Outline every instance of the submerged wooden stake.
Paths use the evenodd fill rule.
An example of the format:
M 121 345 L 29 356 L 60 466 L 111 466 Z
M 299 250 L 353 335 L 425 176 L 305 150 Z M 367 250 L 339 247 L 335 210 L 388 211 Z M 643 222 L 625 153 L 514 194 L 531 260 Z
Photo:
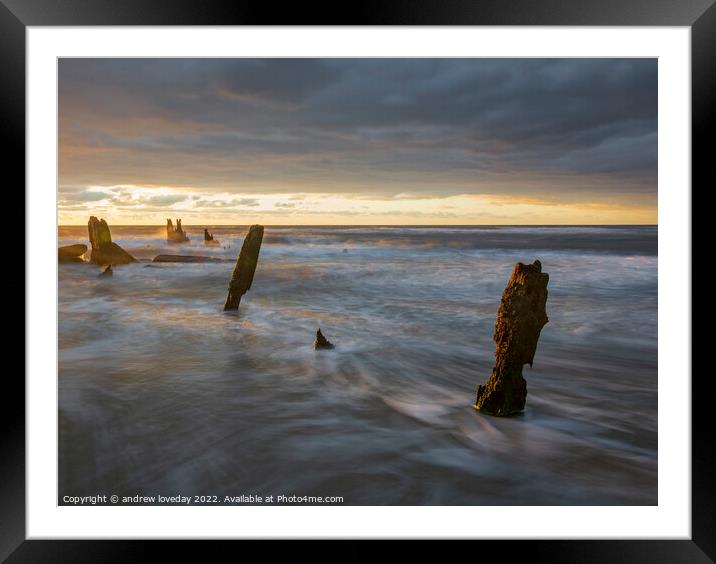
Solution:
M 541 264 L 538 260 L 529 266 L 518 262 L 503 293 L 498 311 L 493 339 L 496 343 L 495 362 L 491 377 L 486 384 L 478 386 L 475 408 L 495 416 L 506 416 L 518 413 L 524 409 L 527 394 L 526 383 L 522 375 L 523 364 L 528 363 L 532 365 L 541 329 L 549 321 L 546 314 L 547 286 L 550 275 L 541 272 Z
M 264 227 L 260 225 L 254 225 L 249 228 L 249 232 L 244 240 L 241 250 L 228 287 L 228 294 L 224 307 L 224 311 L 233 310 L 237 310 L 240 304 L 241 297 L 250 289 L 256 268 L 264 231 Z
M 333 349 L 334 345 L 326 339 L 322 332 L 320 328 L 317 331 L 313 346 L 315 350 L 324 349 Z

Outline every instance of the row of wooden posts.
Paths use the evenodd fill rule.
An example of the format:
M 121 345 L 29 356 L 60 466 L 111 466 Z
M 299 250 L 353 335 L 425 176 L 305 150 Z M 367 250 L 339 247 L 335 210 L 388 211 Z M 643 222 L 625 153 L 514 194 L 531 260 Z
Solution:
M 516 263 L 502 296 L 498 311 L 493 338 L 495 342 L 495 363 L 490 377 L 486 383 L 478 386 L 474 408 L 495 416 L 508 416 L 522 412 L 525 406 L 527 390 L 522 371 L 525 364 L 532 366 L 541 330 L 548 321 L 546 313 L 547 289 L 549 274 L 542 272 L 541 262 L 537 260 L 530 264 Z M 258 225 L 251 225 L 245 237 L 230 280 L 224 311 L 238 310 L 242 296 L 251 288 L 257 265 L 265 227 Z M 89 237 L 92 248 L 90 262 L 102 265 L 124 264 L 137 260 L 112 241 L 107 223 L 92 216 L 88 224 Z M 86 245 L 72 245 L 59 248 L 59 261 L 66 261 L 87 251 Z M 178 219 L 176 229 L 168 219 L 167 236 L 169 242 L 189 241 Z M 318 329 L 314 345 L 316 349 L 334 348 Z M 205 229 L 205 243 L 209 240 Z

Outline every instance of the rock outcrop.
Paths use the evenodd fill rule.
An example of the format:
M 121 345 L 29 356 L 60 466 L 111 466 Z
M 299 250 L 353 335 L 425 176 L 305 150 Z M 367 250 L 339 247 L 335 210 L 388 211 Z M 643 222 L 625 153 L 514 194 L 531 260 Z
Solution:
M 503 293 L 498 311 L 493 339 L 496 343 L 495 364 L 491 376 L 486 384 L 478 386 L 475 408 L 492 415 L 506 416 L 518 413 L 524 409 L 527 393 L 526 382 L 522 375 L 523 364 L 528 363 L 532 365 L 541 329 L 549 321 L 546 314 L 547 286 L 550 275 L 541 272 L 541 263 L 537 260 L 529 266 L 518 262 Z
M 224 308 L 225 311 L 232 310 L 237 310 L 240 304 L 241 297 L 250 289 L 254 276 L 257 264 L 260 249 L 263 237 L 264 227 L 260 225 L 254 225 L 249 228 L 249 231 L 245 238 L 232 275 L 228 288 L 228 293 Z
M 182 228 L 181 223 L 181 219 L 176 220 L 177 223 L 176 228 L 173 225 L 171 219 L 167 219 L 166 231 L 167 235 L 167 241 L 171 243 L 179 243 L 188 242 L 189 240 Z
M 333 349 L 334 345 L 326 339 L 322 333 L 320 327 L 317 331 L 315 339 L 313 345 L 315 350 L 324 349 Z
M 77 262 L 81 263 L 84 262 L 82 255 L 87 252 L 87 246 L 83 244 L 76 244 L 72 245 L 64 246 L 58 248 L 58 262 Z
M 198 255 L 174 255 L 160 254 L 155 257 L 152 262 L 159 263 L 196 263 L 219 262 L 227 262 L 227 259 L 222 259 L 222 258 Z
M 213 235 L 205 228 L 204 231 L 204 243 L 208 245 L 219 245 L 220 243 L 219 241 L 214 239 Z
M 136 259 L 118 245 L 112 241 L 110 230 L 105 220 L 98 220 L 95 216 L 91 216 L 88 223 L 88 227 L 89 237 L 92 249 L 90 259 L 92 263 L 100 265 L 114 265 L 135 262 Z

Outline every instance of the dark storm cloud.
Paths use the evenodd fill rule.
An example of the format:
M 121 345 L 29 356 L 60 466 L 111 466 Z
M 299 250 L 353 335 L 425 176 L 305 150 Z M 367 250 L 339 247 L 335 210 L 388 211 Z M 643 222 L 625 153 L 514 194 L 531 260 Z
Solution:
M 281 192 L 318 191 L 351 191 L 387 195 L 410 191 L 429 194 L 484 192 L 484 184 L 517 183 L 540 179 L 556 179 L 551 190 L 578 193 L 601 183 L 604 192 L 656 193 L 657 125 L 657 62 L 653 59 L 136 59 L 62 59 L 60 65 L 61 183 L 99 185 L 115 183 L 189 185 Z

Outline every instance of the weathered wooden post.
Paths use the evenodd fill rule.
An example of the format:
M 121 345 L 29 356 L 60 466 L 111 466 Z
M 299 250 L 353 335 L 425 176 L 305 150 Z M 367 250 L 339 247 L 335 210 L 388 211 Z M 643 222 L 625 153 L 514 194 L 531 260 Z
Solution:
M 495 362 L 491 377 L 486 384 L 478 386 L 475 409 L 497 416 L 506 416 L 518 413 L 524 409 L 527 394 L 526 383 L 522 375 L 523 364 L 528 363 L 532 365 L 541 329 L 549 321 L 546 314 L 547 286 L 550 275 L 541 272 L 541 263 L 537 259 L 534 264 L 528 265 L 518 262 L 503 293 L 498 311 L 493 339 L 496 343 Z
M 228 294 L 224 307 L 224 311 L 233 310 L 237 310 L 240 304 L 241 297 L 250 289 L 256 268 L 264 231 L 264 227 L 260 225 L 252 225 L 244 241 L 228 287 Z

